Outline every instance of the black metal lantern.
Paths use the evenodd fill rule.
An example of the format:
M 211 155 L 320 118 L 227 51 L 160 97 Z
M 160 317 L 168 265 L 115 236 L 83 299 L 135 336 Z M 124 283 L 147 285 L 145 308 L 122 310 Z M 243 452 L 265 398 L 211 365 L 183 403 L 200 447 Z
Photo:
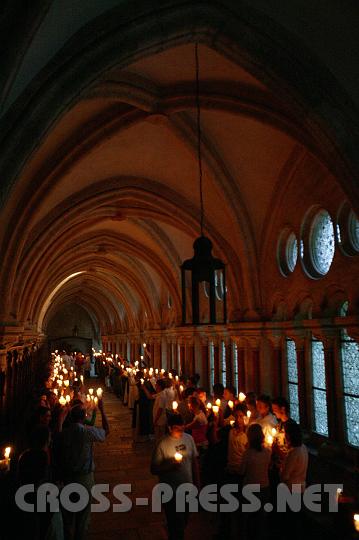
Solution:
M 185 260 L 181 266 L 182 288 L 182 324 L 193 324 L 191 325 L 226 323 L 227 318 L 226 297 L 225 264 L 220 259 L 212 257 L 212 242 L 204 236 L 201 236 L 193 243 L 194 253 L 193 259 Z
M 203 324 L 225 324 L 227 320 L 225 265 L 221 260 L 212 256 L 212 241 L 204 236 L 203 230 L 204 218 L 204 212 L 202 182 L 201 133 L 199 87 L 199 69 L 198 42 L 195 46 L 196 78 L 196 97 L 197 119 L 197 143 L 198 161 L 200 206 L 201 210 L 200 223 L 201 236 L 195 240 L 193 245 L 194 251 L 194 258 L 184 261 L 181 267 L 182 291 L 182 324 L 198 325 Z

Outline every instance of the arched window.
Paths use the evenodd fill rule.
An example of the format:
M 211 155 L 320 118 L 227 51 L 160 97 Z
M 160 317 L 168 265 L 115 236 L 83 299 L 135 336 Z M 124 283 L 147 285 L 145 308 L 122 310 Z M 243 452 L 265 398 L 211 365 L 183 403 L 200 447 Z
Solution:
M 211 341 L 209 344 L 209 361 L 210 367 L 209 371 L 210 379 L 210 388 L 211 390 L 213 386 L 215 381 L 215 375 L 214 356 L 214 343 Z
M 342 370 L 343 392 L 346 426 L 346 434 L 348 443 L 359 448 L 359 425 L 358 421 L 359 415 L 359 344 L 349 336 L 346 330 L 342 330 L 341 338 L 341 358 Z
M 291 233 L 288 238 L 286 246 L 286 254 L 287 264 L 290 271 L 293 272 L 295 268 L 297 262 L 298 256 L 298 244 L 297 239 L 294 233 Z
M 239 377 L 238 358 L 238 351 L 237 344 L 233 342 L 233 375 L 234 379 L 233 381 L 234 385 L 239 392 Z M 243 381 L 241 381 L 241 384 L 243 384 Z
M 289 338 L 286 342 L 287 363 L 288 377 L 288 389 L 290 408 L 291 419 L 292 418 L 299 423 L 300 419 L 299 410 L 299 403 L 298 380 L 297 357 L 296 347 L 294 341 Z
M 221 344 L 221 381 L 224 386 L 226 386 L 226 346 L 224 341 L 222 341 Z
M 313 419 L 314 421 L 313 430 L 318 433 L 324 436 L 328 436 L 328 421 L 327 406 L 326 385 L 325 362 L 325 357 L 323 343 L 320 341 L 312 340 L 312 386 L 313 408 Z

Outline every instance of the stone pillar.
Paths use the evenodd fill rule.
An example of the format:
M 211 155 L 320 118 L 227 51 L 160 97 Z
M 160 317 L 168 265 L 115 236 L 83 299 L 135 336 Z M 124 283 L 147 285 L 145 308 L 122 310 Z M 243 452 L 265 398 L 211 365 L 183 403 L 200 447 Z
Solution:
M 346 442 L 345 423 L 345 413 L 342 395 L 341 364 L 340 366 L 340 337 L 339 332 L 335 329 L 324 329 L 319 331 L 313 331 L 313 336 L 323 343 L 325 362 L 326 388 L 329 438 L 344 443 Z
M 233 362 L 233 344 L 231 339 L 228 339 L 226 343 L 225 342 L 226 349 L 225 347 L 226 355 L 226 385 L 229 386 L 233 386 L 234 384 Z
M 271 361 L 272 393 L 275 397 L 284 395 L 284 369 L 283 346 L 283 336 L 279 334 L 267 334 L 268 339 L 271 345 L 272 350 Z
M 309 387 L 311 390 L 310 378 L 308 381 L 308 375 L 310 375 L 310 370 L 307 369 L 307 353 L 306 342 L 308 341 L 308 337 L 307 333 L 298 331 L 299 332 L 292 332 L 288 335 L 294 340 L 296 346 L 298 378 L 298 390 L 299 404 L 300 422 L 304 429 L 311 429 L 310 413 L 311 409 L 310 407 L 311 401 L 311 392 L 308 392 Z

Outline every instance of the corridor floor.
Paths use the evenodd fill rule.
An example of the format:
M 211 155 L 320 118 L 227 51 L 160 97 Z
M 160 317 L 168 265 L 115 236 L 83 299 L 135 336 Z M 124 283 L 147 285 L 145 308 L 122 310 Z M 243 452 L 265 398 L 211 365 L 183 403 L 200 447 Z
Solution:
M 89 540 L 111 540 L 121 538 L 121 540 L 163 540 L 167 538 L 163 513 L 152 513 L 151 506 L 136 506 L 135 502 L 136 498 L 146 497 L 150 498 L 152 489 L 157 482 L 157 478 L 152 476 L 149 469 L 153 443 L 133 443 L 133 433 L 131 427 L 131 412 L 113 393 L 105 392 L 104 397 L 105 410 L 110 424 L 110 433 L 105 442 L 101 444 L 95 444 L 95 483 L 108 483 L 110 487 L 110 494 L 114 485 L 119 484 L 132 484 L 132 493 L 128 495 L 134 503 L 130 512 L 122 513 L 113 513 L 112 509 L 104 513 L 92 513 L 89 535 Z M 186 539 L 198 538 L 203 535 L 209 539 L 214 535 L 214 516 L 211 522 L 209 514 L 192 514 L 186 533 Z M 119 502 L 110 495 L 111 504 Z

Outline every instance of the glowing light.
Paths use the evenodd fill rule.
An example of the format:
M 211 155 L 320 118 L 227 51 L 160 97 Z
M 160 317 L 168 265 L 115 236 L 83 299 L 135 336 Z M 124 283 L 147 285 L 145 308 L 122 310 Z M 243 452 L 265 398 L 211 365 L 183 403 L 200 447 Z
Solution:
M 241 402 L 245 401 L 246 397 L 246 395 L 242 392 L 240 392 L 238 397 L 240 402 Z
M 172 408 L 175 412 L 178 408 L 178 403 L 177 401 L 173 401 L 172 406 Z
M 4 453 L 4 455 L 5 459 L 9 459 L 11 452 L 12 448 L 11 450 L 11 447 L 6 447 Z
M 175 460 L 178 462 L 182 462 L 183 458 L 183 456 L 180 452 L 176 452 L 174 456 Z

